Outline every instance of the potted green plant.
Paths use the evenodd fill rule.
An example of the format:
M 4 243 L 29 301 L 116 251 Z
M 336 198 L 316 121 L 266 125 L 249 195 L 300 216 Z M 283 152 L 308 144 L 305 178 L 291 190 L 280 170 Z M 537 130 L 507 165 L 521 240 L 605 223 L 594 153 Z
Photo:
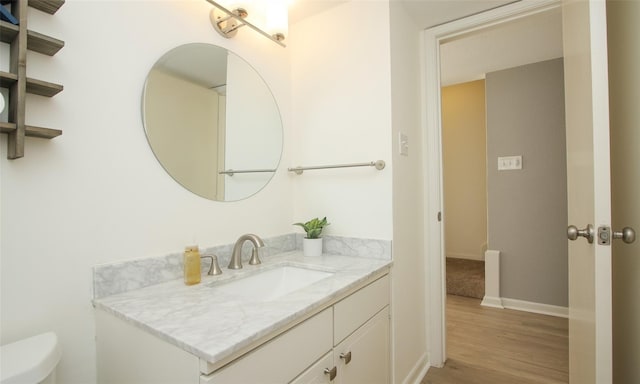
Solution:
M 314 218 L 304 223 L 300 222 L 292 224 L 302 227 L 306 233 L 306 237 L 303 240 L 303 254 L 306 256 L 320 256 L 322 253 L 322 239 L 320 236 L 324 228 L 331 223 L 327 222 L 326 216 L 322 219 Z

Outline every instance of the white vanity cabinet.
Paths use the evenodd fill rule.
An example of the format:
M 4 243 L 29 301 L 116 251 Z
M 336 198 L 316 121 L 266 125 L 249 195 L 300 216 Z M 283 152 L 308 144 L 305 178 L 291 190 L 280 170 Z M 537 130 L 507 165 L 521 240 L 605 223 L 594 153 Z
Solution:
M 389 369 L 390 364 L 389 343 L 389 310 L 387 306 L 353 334 L 342 342 L 294 380 L 290 384 L 316 384 L 321 383 L 344 384 L 358 384 L 362 383 L 373 384 L 386 384 L 390 382 Z
M 383 276 L 314 314 L 267 341 L 253 347 L 237 358 L 222 366 L 225 362 L 211 364 L 187 352 L 103 311 L 96 311 L 97 352 L 98 364 L 98 383 L 136 384 L 151 383 L 219 384 L 263 383 L 294 384 L 329 383 L 335 384 L 390 383 L 389 303 L 390 291 L 389 275 Z
M 324 356 L 315 364 L 294 380 L 292 384 L 332 383 L 337 384 L 357 384 L 361 383 L 374 384 L 378 383 L 385 384 L 390 382 L 390 335 L 389 286 L 388 277 L 384 277 L 334 305 L 334 346 L 331 352 Z
M 228 365 L 210 374 L 201 376 L 201 384 L 278 383 L 309 384 L 313 383 L 358 384 L 385 384 L 389 382 L 390 353 L 389 332 L 389 301 L 390 289 L 388 276 L 384 276 L 338 302 L 321 312 Z

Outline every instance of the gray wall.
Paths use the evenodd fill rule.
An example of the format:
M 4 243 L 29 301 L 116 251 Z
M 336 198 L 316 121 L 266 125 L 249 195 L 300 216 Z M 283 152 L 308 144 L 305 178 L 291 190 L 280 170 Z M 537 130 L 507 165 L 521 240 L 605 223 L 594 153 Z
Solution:
M 486 77 L 487 122 L 488 248 L 501 251 L 500 282 L 501 297 L 560 306 L 568 306 L 568 264 L 566 230 L 567 222 L 567 209 L 563 62 L 561 58 L 490 73 Z M 523 170 L 497 171 L 497 158 L 501 156 L 512 156 L 523 155 Z

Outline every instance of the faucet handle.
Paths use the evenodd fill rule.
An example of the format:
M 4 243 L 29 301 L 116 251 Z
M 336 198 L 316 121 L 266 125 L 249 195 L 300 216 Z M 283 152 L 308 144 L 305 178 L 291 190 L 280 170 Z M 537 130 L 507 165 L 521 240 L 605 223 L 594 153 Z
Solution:
M 261 264 L 261 260 L 259 259 L 258 248 L 254 247 L 252 250 L 252 255 L 249 261 L 249 264 L 252 265 L 256 265 Z
M 222 271 L 219 266 L 217 256 L 213 254 L 214 255 L 205 255 L 200 257 L 203 258 L 210 258 L 211 260 L 211 264 L 209 270 L 207 274 L 210 275 L 218 275 L 222 274 Z

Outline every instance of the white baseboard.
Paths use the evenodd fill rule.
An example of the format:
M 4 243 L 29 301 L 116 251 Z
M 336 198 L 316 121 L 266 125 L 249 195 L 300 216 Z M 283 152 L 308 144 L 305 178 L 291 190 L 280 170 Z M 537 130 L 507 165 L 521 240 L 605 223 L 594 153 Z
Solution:
M 499 301 L 500 294 L 500 251 L 496 250 L 487 250 L 484 255 L 485 261 L 485 296 L 487 304 L 487 306 L 492 306 L 488 303 L 492 303 L 501 309 L 502 305 Z
M 429 368 L 430 368 L 430 364 L 426 357 L 426 352 L 418 360 L 414 366 L 409 373 L 402 382 L 404 384 L 420 384 L 423 378 L 426 374 Z
M 568 318 L 568 308 L 564 307 L 500 297 L 500 251 L 496 250 L 487 250 L 485 253 L 485 295 L 481 304 L 483 306 L 497 308 L 504 308 L 541 314 L 559 317 Z
M 564 307 L 538 303 L 520 300 L 507 298 L 501 298 L 501 301 L 504 308 L 529 312 L 559 317 L 568 318 L 569 311 L 567 307 Z
M 502 303 L 502 299 L 499 297 L 487 296 L 485 295 L 481 303 L 482 306 L 484 306 L 496 308 L 503 309 L 504 307 Z

